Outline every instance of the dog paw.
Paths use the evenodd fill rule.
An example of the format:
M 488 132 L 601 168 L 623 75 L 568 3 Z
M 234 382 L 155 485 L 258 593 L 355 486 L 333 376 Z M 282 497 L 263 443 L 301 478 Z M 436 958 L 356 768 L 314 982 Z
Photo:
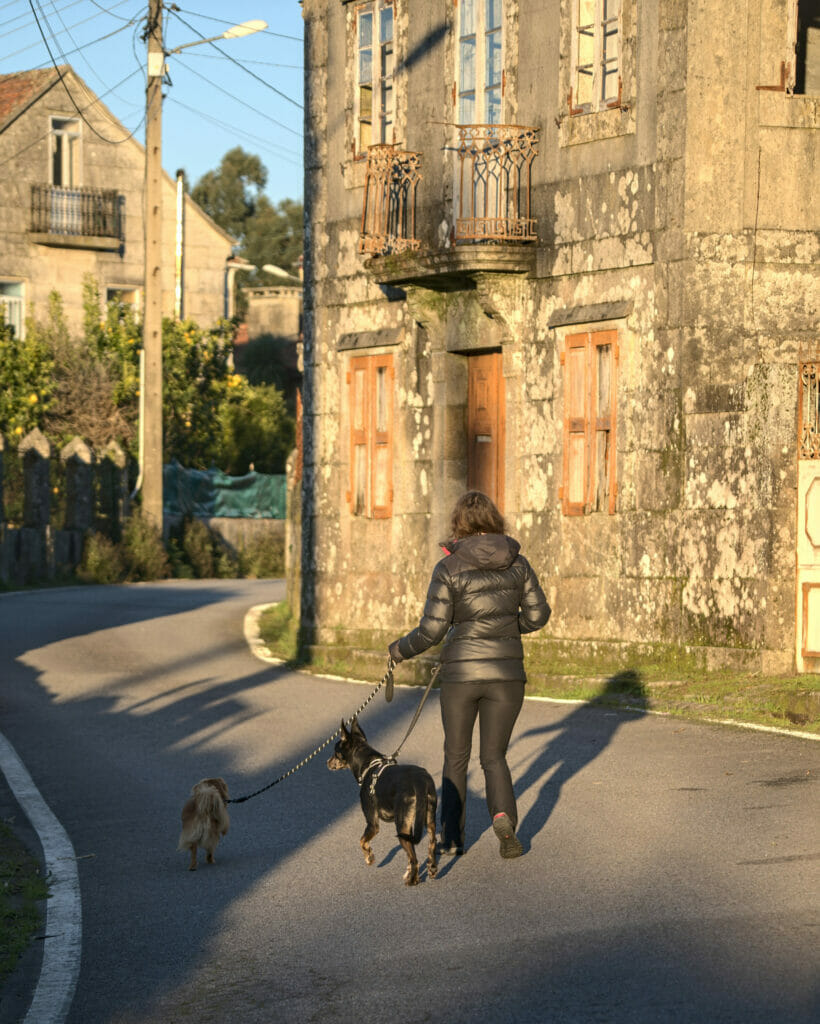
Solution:
M 375 861 L 375 857 L 374 853 L 370 852 L 365 854 L 365 862 L 367 866 L 372 866 Z

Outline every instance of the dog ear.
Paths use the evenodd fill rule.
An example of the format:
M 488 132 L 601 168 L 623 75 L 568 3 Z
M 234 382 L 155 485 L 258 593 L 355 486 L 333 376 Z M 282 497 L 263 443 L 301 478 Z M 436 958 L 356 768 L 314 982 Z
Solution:
M 359 725 L 357 717 L 354 717 L 352 724 L 351 735 L 357 736 L 357 737 L 362 739 L 366 739 L 365 735 L 363 731 Z
M 343 739 L 349 740 L 350 736 L 350 732 L 347 729 L 343 718 L 341 721 L 341 734 Z

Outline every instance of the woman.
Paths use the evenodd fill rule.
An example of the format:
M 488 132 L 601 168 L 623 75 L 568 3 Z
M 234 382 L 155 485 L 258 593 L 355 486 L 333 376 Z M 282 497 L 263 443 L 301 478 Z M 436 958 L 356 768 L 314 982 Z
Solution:
M 485 777 L 486 800 L 503 858 L 517 857 L 524 851 L 515 833 L 518 812 L 505 752 L 523 701 L 525 680 L 521 635 L 542 628 L 551 612 L 533 569 L 521 554 L 518 542 L 505 535 L 504 520 L 491 499 L 474 489 L 459 498 L 452 513 L 451 540 L 441 544 L 446 556 L 435 566 L 419 626 L 390 645 L 389 654 L 396 663 L 419 654 L 445 639 L 441 655 L 440 701 L 444 735 L 444 759 L 441 807 L 441 843 L 444 853 L 463 854 L 467 773 L 475 719 L 479 719 L 480 761 Z

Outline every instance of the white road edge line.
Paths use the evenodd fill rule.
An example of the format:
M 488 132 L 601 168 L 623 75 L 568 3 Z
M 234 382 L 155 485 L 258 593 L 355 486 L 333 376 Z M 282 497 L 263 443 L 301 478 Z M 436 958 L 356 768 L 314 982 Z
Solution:
M 23 1024 L 62 1024 L 67 1017 L 75 992 L 81 961 L 81 902 L 75 851 L 65 830 L 47 805 L 15 750 L 0 732 L 0 767 L 17 801 L 41 840 L 51 897 L 46 902 L 46 923 L 42 967 L 33 998 Z
M 285 664 L 285 660 L 273 656 L 260 637 L 258 623 L 262 612 L 273 605 L 263 604 L 252 607 L 247 613 L 244 620 L 244 634 L 252 654 L 264 662 L 281 665 Z M 729 719 L 704 718 L 699 721 L 710 724 L 728 726 L 815 741 L 820 741 L 820 734 L 806 732 L 750 723 Z M 526 695 L 524 700 L 557 704 L 580 705 L 590 703 L 582 699 L 566 699 Z M 634 706 L 624 705 L 615 709 L 672 718 L 671 713 Z M 322 673 L 304 673 L 326 679 L 368 685 L 374 685 L 361 680 Z

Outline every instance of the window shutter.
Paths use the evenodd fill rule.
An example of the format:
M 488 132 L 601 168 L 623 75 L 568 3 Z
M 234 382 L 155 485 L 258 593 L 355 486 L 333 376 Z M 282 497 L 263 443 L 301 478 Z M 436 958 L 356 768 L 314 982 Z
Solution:
M 375 518 L 388 518 L 392 513 L 392 501 L 393 497 L 392 478 L 393 364 L 391 355 L 373 357 L 371 381 L 372 448 L 371 479 L 372 513 Z
M 351 511 L 357 515 L 366 514 L 368 503 L 368 413 L 369 369 L 367 357 L 358 357 L 351 360 L 350 383 L 350 415 L 351 419 L 350 492 Z
M 586 369 L 587 333 L 567 337 L 565 344 L 564 376 L 565 384 L 564 435 L 563 510 L 566 515 L 583 515 L 586 495 L 586 468 L 588 463 L 587 440 L 587 429 L 589 394 Z

